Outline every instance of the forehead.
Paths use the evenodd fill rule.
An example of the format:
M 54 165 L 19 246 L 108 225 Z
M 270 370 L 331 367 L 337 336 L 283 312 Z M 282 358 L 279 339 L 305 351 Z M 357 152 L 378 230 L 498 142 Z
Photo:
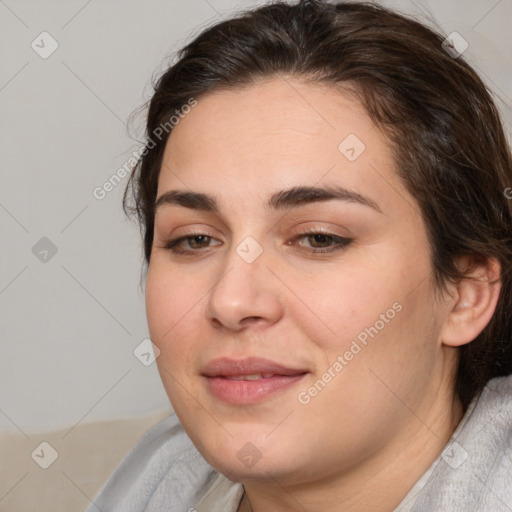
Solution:
M 280 153 L 290 158 L 295 154 L 301 157 L 308 152 L 313 159 L 319 156 L 317 151 L 304 151 L 318 144 L 319 137 L 325 141 L 321 149 L 326 150 L 329 146 L 337 151 L 337 145 L 351 132 L 363 139 L 373 126 L 362 106 L 349 93 L 325 84 L 307 84 L 296 79 L 273 78 L 238 89 L 212 92 L 200 98 L 196 107 L 180 121 L 169 137 L 168 148 L 173 153 L 172 158 L 193 159 L 199 150 L 203 155 L 212 150 L 211 157 L 215 159 L 227 156 L 216 152 L 217 147 L 231 148 L 239 154 L 244 152 L 254 157 L 262 148 L 257 144 L 266 144 L 267 151 L 260 155 L 263 160 L 268 153 Z
M 197 105 L 175 126 L 167 142 L 160 177 L 158 194 L 173 188 L 185 188 L 227 196 L 238 194 L 241 201 L 249 201 L 253 195 L 265 199 L 275 190 L 299 185 L 336 184 L 364 193 L 373 191 L 381 196 L 394 195 L 387 182 L 396 180 L 395 166 L 388 141 L 372 122 L 360 103 L 349 92 L 324 84 L 307 84 L 296 79 L 274 78 L 235 90 L 216 91 L 199 98 Z

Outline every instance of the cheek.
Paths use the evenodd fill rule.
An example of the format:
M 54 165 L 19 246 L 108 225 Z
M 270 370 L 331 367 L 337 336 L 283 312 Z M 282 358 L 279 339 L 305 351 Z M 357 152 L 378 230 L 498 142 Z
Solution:
M 182 421 L 186 421 L 187 414 L 193 416 L 201 413 L 199 405 L 192 397 L 198 395 L 198 383 L 190 379 L 190 373 L 196 360 L 198 351 L 197 340 L 202 338 L 200 312 L 203 306 L 201 299 L 205 290 L 200 290 L 195 279 L 186 277 L 175 272 L 170 272 L 165 267 L 155 264 L 149 269 L 146 284 L 146 313 L 151 340 L 160 350 L 160 356 L 155 360 L 166 393 L 175 411 L 179 414 Z
M 322 428 L 325 433 L 325 424 L 335 425 L 330 433 L 335 436 L 336 429 L 344 431 L 349 438 L 351 434 L 363 437 L 368 433 L 375 435 L 372 425 L 379 425 L 382 437 L 391 433 L 395 421 L 407 418 L 408 410 L 402 403 L 418 403 L 431 377 L 435 360 L 435 324 L 427 313 L 432 311 L 432 283 L 428 278 L 418 287 L 418 276 L 425 277 L 420 270 L 416 275 L 404 267 L 404 272 L 371 274 L 357 273 L 330 280 L 331 289 L 326 300 L 319 291 L 311 294 L 311 303 L 319 304 L 318 315 L 335 332 L 325 335 L 326 329 L 310 322 L 309 336 L 321 350 L 317 366 L 317 374 L 305 385 L 299 398 L 303 412 L 311 427 L 309 435 Z M 369 445 L 378 440 L 378 436 L 367 440 Z
M 303 329 L 308 332 L 312 340 L 317 341 L 330 355 L 342 353 L 348 348 L 351 342 L 359 336 L 363 341 L 367 329 L 376 323 L 380 332 L 383 327 L 380 315 L 385 314 L 385 320 L 394 319 L 397 310 L 392 307 L 402 297 L 399 276 L 391 276 L 384 255 L 376 264 L 360 257 L 358 262 L 347 262 L 343 266 L 311 276 L 307 281 L 295 278 L 292 282 L 302 283 L 293 287 L 294 291 L 300 300 L 297 304 L 293 317 L 295 321 L 302 322 Z
M 198 316 L 204 300 L 204 290 L 193 276 L 188 278 L 175 272 L 166 271 L 156 262 L 153 267 L 150 266 L 146 283 L 146 313 L 149 331 L 152 340 L 162 352 L 156 362 L 162 363 L 174 371 L 182 372 L 186 366 L 186 362 L 190 359 L 194 349 L 193 339 L 197 339 L 201 328 L 201 320 Z
M 369 367 L 383 368 L 393 381 L 405 364 L 422 366 L 421 359 L 436 349 L 433 340 L 437 334 L 432 317 L 436 315 L 432 305 L 434 295 L 431 268 L 428 252 L 422 244 L 404 253 L 403 243 L 381 247 L 377 258 L 354 257 L 343 266 L 328 273 L 320 273 L 301 283 L 301 287 L 295 289 L 312 314 L 304 315 L 305 307 L 292 313 L 295 320 L 302 323 L 302 329 L 321 348 L 325 361 L 320 361 L 319 370 L 327 362 L 329 366 L 340 356 L 346 354 L 351 366 L 359 366 L 367 371 Z

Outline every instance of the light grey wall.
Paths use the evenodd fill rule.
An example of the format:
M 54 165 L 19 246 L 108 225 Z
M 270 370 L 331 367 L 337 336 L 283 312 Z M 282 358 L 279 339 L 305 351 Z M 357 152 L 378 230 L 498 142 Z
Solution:
M 123 166 L 139 145 L 127 136 L 125 124 L 130 113 L 150 97 L 150 78 L 163 67 L 164 59 L 205 26 L 241 8 L 263 3 L 235 0 L 124 0 L 37 1 L 0 0 L 0 224 L 1 234 L 0 299 L 0 429 L 27 432 L 68 427 L 100 419 L 132 417 L 170 408 L 155 365 L 143 366 L 132 351 L 148 336 L 143 297 L 139 284 L 142 253 L 137 227 L 126 220 L 120 206 L 126 179 L 99 201 L 92 192 Z M 512 125 L 512 78 L 511 39 L 512 0 L 393 1 L 381 2 L 418 16 L 424 22 L 427 15 L 447 34 L 457 30 L 470 45 L 465 53 L 494 91 L 498 93 L 509 132 Z M 47 57 L 55 44 L 45 32 L 58 43 L 58 48 Z

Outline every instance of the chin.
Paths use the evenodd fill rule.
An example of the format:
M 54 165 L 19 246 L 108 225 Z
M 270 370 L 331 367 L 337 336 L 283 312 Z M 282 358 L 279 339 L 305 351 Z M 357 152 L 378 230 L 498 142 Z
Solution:
M 279 478 L 291 474 L 295 474 L 298 468 L 291 468 L 288 461 L 285 463 L 274 456 L 270 456 L 270 454 L 262 454 L 260 458 L 256 457 L 252 462 L 247 458 L 249 455 L 245 454 L 246 461 L 241 461 L 236 454 L 230 454 L 229 456 L 225 456 L 221 459 L 217 457 L 207 462 L 234 482 L 245 482 L 253 479 L 257 480 L 260 479 Z
M 224 436 L 220 439 L 208 438 L 210 442 L 202 445 L 201 453 L 207 462 L 235 482 L 253 478 L 267 478 L 271 475 L 275 476 L 297 471 L 298 467 L 291 467 L 293 457 L 289 457 L 295 453 L 293 446 L 289 446 L 283 437 L 276 435 L 275 439 L 270 439 L 268 428 L 255 429 L 248 424 L 249 428 L 241 429 L 236 433 L 228 429 L 234 437 Z

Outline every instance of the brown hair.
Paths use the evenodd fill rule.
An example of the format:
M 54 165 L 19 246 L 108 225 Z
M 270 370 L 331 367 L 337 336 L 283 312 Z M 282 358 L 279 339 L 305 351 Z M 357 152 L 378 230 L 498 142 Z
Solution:
M 144 240 L 145 264 L 150 261 L 154 227 L 154 207 L 162 158 L 169 133 L 154 143 L 151 135 L 186 103 L 214 90 L 239 88 L 273 76 L 290 75 L 308 81 L 349 87 L 355 91 L 371 118 L 390 139 L 401 179 L 420 207 L 427 226 L 436 281 L 442 290 L 447 281 L 462 278 L 457 266 L 457 257 L 463 255 L 498 259 L 502 269 L 502 288 L 496 311 L 490 323 L 474 341 L 461 347 L 455 390 L 465 408 L 491 377 L 512 374 L 512 282 L 510 270 L 512 261 L 512 201 L 507 201 L 505 190 L 512 185 L 512 159 L 497 109 L 485 85 L 462 57 L 454 58 L 443 47 L 443 37 L 416 21 L 374 4 L 356 2 L 331 4 L 317 0 L 303 0 L 295 4 L 276 2 L 246 12 L 206 29 L 178 53 L 178 59 L 156 82 L 154 95 L 150 101 L 146 129 L 149 140 L 142 156 L 133 170 L 123 198 L 123 206 L 127 215 L 136 214 Z M 133 197 L 134 205 L 128 203 L 129 194 Z

